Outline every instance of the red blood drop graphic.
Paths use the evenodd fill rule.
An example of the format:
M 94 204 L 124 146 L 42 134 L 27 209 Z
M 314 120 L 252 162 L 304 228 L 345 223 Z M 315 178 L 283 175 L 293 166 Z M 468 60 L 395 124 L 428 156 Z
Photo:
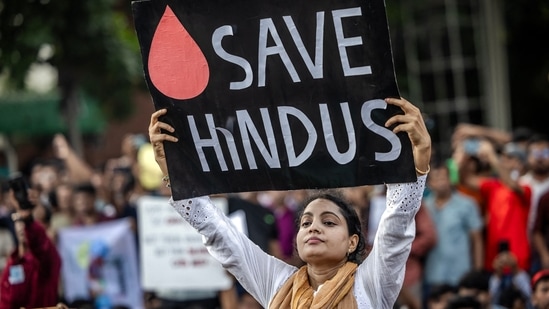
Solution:
M 209 74 L 209 67 L 205 57 L 199 47 L 175 15 L 171 8 L 168 5 L 158 25 L 152 40 L 149 53 L 148 66 L 148 70 L 150 78 L 155 87 L 166 96 L 176 99 L 188 99 L 193 98 L 202 93 L 208 84 Z

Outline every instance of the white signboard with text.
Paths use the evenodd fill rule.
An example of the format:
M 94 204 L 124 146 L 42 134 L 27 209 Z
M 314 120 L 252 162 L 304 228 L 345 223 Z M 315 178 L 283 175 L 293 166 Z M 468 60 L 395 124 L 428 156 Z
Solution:
M 139 240 L 140 244 L 142 285 L 144 289 L 162 289 L 223 290 L 229 288 L 232 284 L 232 280 L 221 266 L 208 252 L 202 241 L 202 236 L 179 215 L 168 203 L 168 198 L 147 196 L 139 199 L 138 204 L 138 218 L 140 230 Z M 227 206 L 227 199 L 212 199 L 212 201 L 226 212 Z

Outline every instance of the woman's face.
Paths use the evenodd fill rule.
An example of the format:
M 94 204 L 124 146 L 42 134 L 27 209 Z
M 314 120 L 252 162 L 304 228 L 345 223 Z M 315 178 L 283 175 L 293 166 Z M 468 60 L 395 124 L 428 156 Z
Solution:
M 324 263 L 339 263 L 346 259 L 347 254 L 355 250 L 358 243 L 358 235 L 349 236 L 348 227 L 347 223 L 338 206 L 329 200 L 321 199 L 316 199 L 307 205 L 300 220 L 299 230 L 296 237 L 297 250 L 300 257 L 304 262 L 313 264 Z

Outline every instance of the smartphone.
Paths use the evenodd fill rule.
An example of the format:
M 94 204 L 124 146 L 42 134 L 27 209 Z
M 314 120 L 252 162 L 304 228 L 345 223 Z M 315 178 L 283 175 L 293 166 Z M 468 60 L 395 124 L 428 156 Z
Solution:
M 469 138 L 464 141 L 464 150 L 466 154 L 473 156 L 477 155 L 479 150 L 480 145 L 480 141 L 477 139 L 473 138 Z
M 27 182 L 23 176 L 18 176 L 9 180 L 9 187 L 13 190 L 15 198 L 19 204 L 20 209 L 28 210 L 33 208 L 33 204 L 29 201 L 28 192 L 29 186 Z
M 498 253 L 507 252 L 509 251 L 509 242 L 506 240 L 502 240 L 498 242 Z

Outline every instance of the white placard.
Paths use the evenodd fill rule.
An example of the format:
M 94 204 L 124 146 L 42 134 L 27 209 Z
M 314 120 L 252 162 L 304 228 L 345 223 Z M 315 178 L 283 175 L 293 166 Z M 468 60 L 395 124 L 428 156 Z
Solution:
M 154 290 L 161 289 L 224 290 L 232 286 L 232 281 L 220 264 L 208 252 L 203 243 L 202 236 L 192 227 L 169 205 L 168 198 L 147 196 L 139 199 L 138 204 L 138 219 L 140 231 L 141 275 L 142 288 Z M 222 198 L 212 198 L 212 201 L 226 213 L 227 207 L 227 200 Z

